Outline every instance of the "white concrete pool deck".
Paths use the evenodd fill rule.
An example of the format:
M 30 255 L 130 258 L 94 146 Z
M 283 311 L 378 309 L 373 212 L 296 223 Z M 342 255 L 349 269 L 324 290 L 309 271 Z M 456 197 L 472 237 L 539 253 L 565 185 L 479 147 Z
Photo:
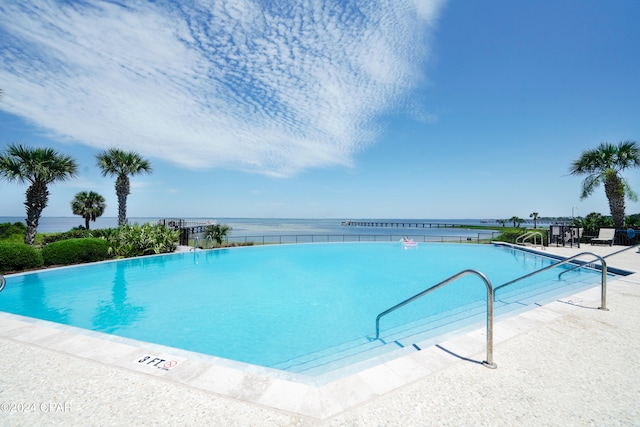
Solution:
M 485 329 L 475 330 L 413 353 L 332 381 L 321 380 L 291 381 L 295 376 L 130 340 L 120 339 L 0 312 L 0 424 L 5 425 L 268 425 L 345 425 L 640 425 L 640 273 L 608 282 L 606 311 L 600 310 L 600 286 L 495 323 L 493 359 L 499 368 L 490 370 L 477 363 L 485 359 Z M 608 266 L 640 272 L 640 255 L 635 248 L 607 259 Z M 584 245 L 580 248 L 548 248 L 545 252 L 568 256 L 585 251 L 604 255 L 622 248 Z M 168 371 L 139 361 L 146 355 L 161 359 L 177 361 Z

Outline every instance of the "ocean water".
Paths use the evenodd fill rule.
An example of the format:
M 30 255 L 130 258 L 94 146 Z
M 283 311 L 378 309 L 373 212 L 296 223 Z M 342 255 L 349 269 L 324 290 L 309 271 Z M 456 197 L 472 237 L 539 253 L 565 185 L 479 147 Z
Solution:
M 501 226 L 497 223 L 479 219 L 362 219 L 349 218 L 354 221 L 402 222 L 411 223 L 431 223 L 433 228 L 418 228 L 355 226 L 346 226 L 342 224 L 345 219 L 331 218 L 306 219 L 288 218 L 212 218 L 181 218 L 187 221 L 200 222 L 215 222 L 229 225 L 232 229 L 229 237 L 256 236 L 292 235 L 382 235 L 437 236 L 467 236 L 476 237 L 479 231 L 456 227 L 452 228 L 437 227 L 437 224 L 476 225 L 495 226 L 497 232 Z M 84 225 L 84 219 L 77 217 L 41 217 L 37 232 L 46 233 L 68 231 L 73 228 Z M 117 227 L 117 217 L 101 217 L 90 223 L 90 229 Z M 155 223 L 162 218 L 156 217 L 130 217 L 128 223 L 133 224 Z M 0 216 L 0 223 L 13 222 L 24 222 L 24 217 L 14 217 Z

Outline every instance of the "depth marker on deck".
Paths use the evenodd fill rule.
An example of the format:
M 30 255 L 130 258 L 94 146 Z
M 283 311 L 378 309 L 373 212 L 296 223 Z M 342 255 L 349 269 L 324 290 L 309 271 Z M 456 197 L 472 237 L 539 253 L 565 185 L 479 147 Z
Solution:
M 145 354 L 137 358 L 132 362 L 137 364 L 166 371 L 172 369 L 180 363 L 186 360 L 185 358 L 180 358 L 172 356 L 163 355 L 157 356 Z

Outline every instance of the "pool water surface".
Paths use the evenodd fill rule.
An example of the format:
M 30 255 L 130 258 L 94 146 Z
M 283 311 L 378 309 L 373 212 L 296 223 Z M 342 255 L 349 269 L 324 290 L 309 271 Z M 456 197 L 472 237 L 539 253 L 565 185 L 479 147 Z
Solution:
M 360 360 L 437 336 L 445 331 L 484 321 L 486 314 L 486 286 L 476 276 L 465 277 L 385 317 L 381 322 L 381 339 L 374 341 L 376 316 L 391 306 L 465 269 L 475 269 L 486 275 L 495 287 L 525 274 L 553 264 L 556 260 L 501 246 L 454 244 L 423 244 L 407 249 L 399 243 L 326 243 L 249 247 L 179 253 L 75 266 L 7 276 L 7 285 L 0 298 L 0 310 L 91 330 L 273 368 L 310 375 L 318 375 Z M 544 302 L 593 285 L 600 279 L 600 272 L 580 269 L 558 278 L 560 267 L 500 290 L 496 297 L 496 313 L 519 310 L 530 304 Z

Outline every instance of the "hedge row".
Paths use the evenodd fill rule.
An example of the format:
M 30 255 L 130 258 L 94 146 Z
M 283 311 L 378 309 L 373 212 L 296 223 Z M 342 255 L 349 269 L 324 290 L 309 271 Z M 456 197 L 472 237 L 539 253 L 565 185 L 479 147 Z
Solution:
M 42 254 L 44 265 L 48 266 L 53 265 L 65 265 L 92 262 L 101 261 L 109 258 L 109 245 L 106 240 L 97 238 L 74 238 L 60 241 L 49 244 L 42 249 Z
M 20 222 L 16 222 L 12 223 L 7 222 L 5 223 L 0 223 L 0 238 L 5 239 L 17 234 L 23 237 L 27 229 L 26 225 Z
M 109 251 L 109 244 L 104 239 L 92 238 L 79 238 L 66 240 L 52 243 L 39 250 L 29 245 L 21 243 L 0 243 L 0 273 L 8 273 L 54 265 L 65 265 L 101 261 L 110 258 Z
M 38 268 L 43 265 L 43 258 L 39 250 L 36 249 L 31 246 L 21 243 L 0 243 L 0 273 L 4 273 L 24 270 L 29 269 Z
M 56 242 L 71 239 L 85 238 L 96 237 L 101 237 L 93 234 L 92 230 L 80 229 L 75 229 L 65 232 L 55 233 L 49 234 L 45 234 L 42 241 L 44 245 L 47 245 Z
M 72 230 L 68 232 L 45 235 L 44 242 L 45 246 L 40 250 L 25 244 L 9 240 L 0 243 L 0 274 L 53 265 L 66 265 L 99 261 L 115 257 L 127 257 L 172 252 L 179 238 L 179 231 L 159 225 L 152 225 L 148 224 L 96 230 Z M 20 230 L 20 224 L 1 224 L 0 233 L 12 236 L 18 236 L 17 231 L 24 235 L 24 231 Z

